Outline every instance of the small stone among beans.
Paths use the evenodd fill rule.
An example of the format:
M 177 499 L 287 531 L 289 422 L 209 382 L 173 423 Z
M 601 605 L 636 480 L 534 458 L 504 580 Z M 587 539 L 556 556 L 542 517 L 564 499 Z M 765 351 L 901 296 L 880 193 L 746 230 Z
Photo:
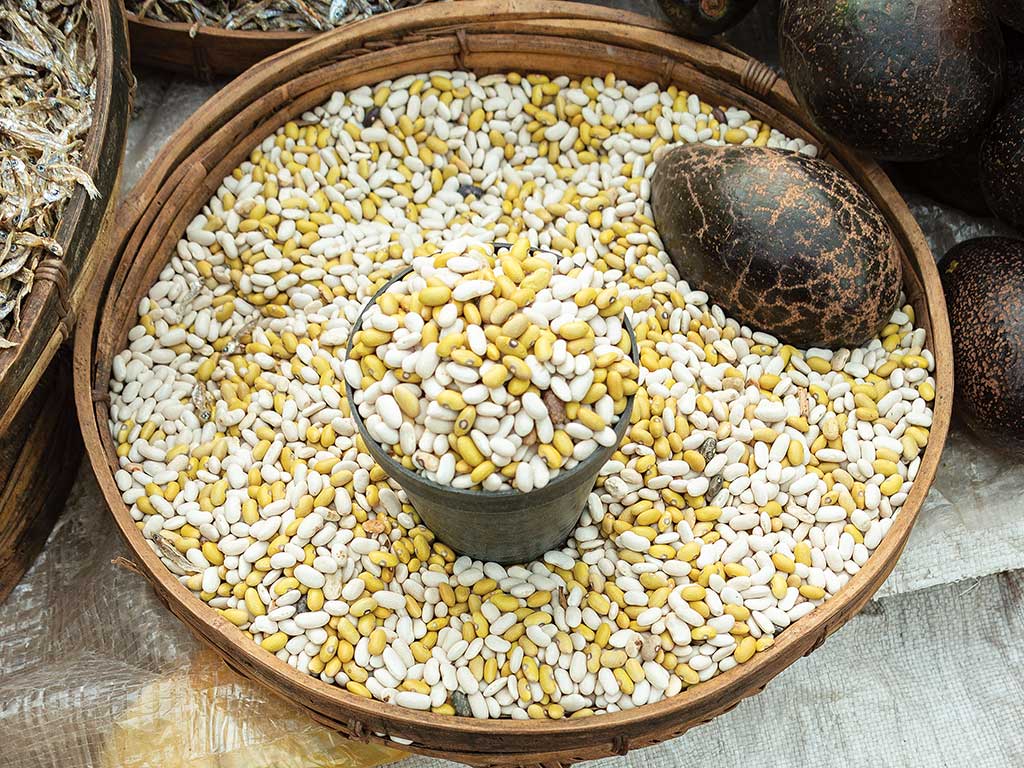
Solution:
M 454 690 L 451 695 L 451 701 L 456 715 L 463 717 L 472 717 L 473 713 L 470 707 L 467 694 L 460 690 Z

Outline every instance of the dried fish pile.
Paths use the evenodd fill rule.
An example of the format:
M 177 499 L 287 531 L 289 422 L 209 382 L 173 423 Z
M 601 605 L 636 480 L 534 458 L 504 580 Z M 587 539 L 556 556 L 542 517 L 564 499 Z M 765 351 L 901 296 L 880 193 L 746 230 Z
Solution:
M 259 31 L 323 31 L 380 13 L 418 4 L 424 0 L 128 0 L 126 7 L 140 17 L 165 22 L 189 23 L 195 26 L 212 26 L 238 30 Z
M 93 23 L 86 0 L 20 0 L 0 4 L 0 349 L 15 345 L 9 338 L 18 327 L 22 302 L 32 288 L 35 265 L 46 252 L 62 257 L 64 251 L 54 238 L 60 214 L 78 185 L 83 185 L 93 197 L 98 194 L 88 174 L 80 168 L 86 134 L 92 122 L 96 54 Z

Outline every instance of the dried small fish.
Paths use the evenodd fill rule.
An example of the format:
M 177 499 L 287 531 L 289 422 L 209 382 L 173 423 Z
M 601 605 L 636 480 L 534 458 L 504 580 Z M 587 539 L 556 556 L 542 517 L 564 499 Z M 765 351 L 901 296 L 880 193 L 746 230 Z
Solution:
M 348 8 L 348 0 L 332 0 L 328 12 L 328 21 L 333 25 L 339 24 L 343 18 Z
M 10 295 L 0 288 L 0 320 L 4 319 L 13 312 L 16 306 L 16 296 Z
M 203 383 L 197 383 L 194 387 L 192 392 L 191 401 L 197 417 L 201 423 L 205 424 L 211 419 L 215 405 L 216 400 L 214 396 L 207 391 Z
M 30 255 L 30 249 L 19 247 L 14 252 L 15 255 L 10 256 L 5 260 L 0 262 L 0 280 L 10 277 L 21 270 L 25 265 Z
M 81 167 L 85 136 L 92 122 L 95 93 L 96 43 L 93 22 L 88 0 L 21 0 L 0 4 L 0 296 L 0 349 L 15 345 L 8 338 L 18 330 L 21 304 L 32 288 L 35 266 L 46 252 L 61 258 L 64 250 L 54 238 L 63 208 L 78 186 L 94 197 L 99 194 L 91 178 Z
M 242 339 L 252 331 L 257 325 L 261 317 L 260 313 L 256 311 L 235 332 L 231 338 L 221 351 L 226 356 L 234 354 L 242 345 Z
M 154 544 L 160 556 L 184 573 L 189 574 L 198 573 L 202 571 L 184 556 L 174 545 L 170 539 L 165 536 L 158 533 L 151 540 Z
M 8 240 L 15 246 L 22 246 L 30 248 L 47 250 L 54 255 L 59 257 L 63 255 L 63 247 L 53 238 L 36 235 L 29 232 L 14 232 Z
M 160 21 L 192 24 L 195 31 L 201 26 L 214 26 L 229 29 L 256 31 L 323 31 L 378 14 L 431 0 L 127 0 L 127 9 L 141 17 Z M 23 65 L 32 65 L 28 60 L 22 60 Z
M 197 279 L 190 284 L 189 290 L 176 300 L 172 307 L 173 312 L 180 317 L 191 304 L 193 300 L 200 292 L 203 286 L 202 281 Z

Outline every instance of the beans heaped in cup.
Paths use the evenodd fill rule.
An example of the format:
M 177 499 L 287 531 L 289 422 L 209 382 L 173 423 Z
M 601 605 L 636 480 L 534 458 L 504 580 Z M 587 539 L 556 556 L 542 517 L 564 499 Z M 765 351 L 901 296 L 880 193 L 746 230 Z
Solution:
M 344 369 L 369 434 L 405 465 L 442 484 L 464 489 L 529 491 L 545 486 L 554 475 L 583 461 L 599 447 L 618 443 L 613 426 L 637 388 L 638 368 L 629 358 L 631 344 L 619 318 L 626 304 L 618 298 L 601 308 L 586 299 L 598 293 L 592 277 L 556 253 L 530 249 L 529 239 L 521 238 L 515 244 L 495 246 L 465 239 L 442 244 L 434 254 L 413 258 L 412 271 L 382 294 L 364 316 Z

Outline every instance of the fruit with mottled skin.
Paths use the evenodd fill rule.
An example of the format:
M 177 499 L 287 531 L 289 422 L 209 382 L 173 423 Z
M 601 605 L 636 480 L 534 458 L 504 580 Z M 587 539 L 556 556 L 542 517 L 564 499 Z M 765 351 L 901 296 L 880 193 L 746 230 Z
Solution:
M 998 112 L 981 147 L 980 160 L 981 184 L 988 205 L 997 216 L 1016 228 L 1024 228 L 1024 90 L 1010 98 Z
M 754 6 L 758 0 L 660 0 L 661 8 L 673 26 L 680 34 L 690 37 L 702 38 L 718 34 L 730 28 L 741 21 Z
M 957 412 L 972 431 L 996 447 L 1024 456 L 1024 241 L 1006 237 L 984 237 L 961 242 L 950 250 L 939 264 L 951 327 L 954 362 L 954 392 Z
M 1024 4 L 1019 0 L 989 0 L 990 7 L 1002 22 L 1015 29 L 1024 32 Z
M 1024 30 L 1018 31 L 1004 25 L 1003 34 L 1007 55 L 1005 84 L 1004 89 L 1004 98 L 1010 98 L 1018 92 L 1024 89 Z
M 676 147 L 659 159 L 652 181 L 653 208 L 659 233 L 675 266 L 692 287 L 708 292 L 726 311 L 754 329 L 766 331 L 789 343 L 801 346 L 835 347 L 862 344 L 886 325 L 899 297 L 902 273 L 899 248 L 882 213 L 854 181 L 829 163 L 787 151 L 755 147 L 712 147 L 696 145 Z
M 980 140 L 938 159 L 912 163 L 905 163 L 895 166 L 900 174 L 925 194 L 943 203 L 957 207 L 969 213 L 980 216 L 991 215 L 982 190 L 980 178 Z
M 966 144 L 990 116 L 1002 92 L 1004 49 L 999 22 L 983 0 L 783 0 L 779 24 L 780 57 L 787 80 L 798 100 L 823 130 L 854 148 L 883 160 L 916 161 L 938 158 Z

